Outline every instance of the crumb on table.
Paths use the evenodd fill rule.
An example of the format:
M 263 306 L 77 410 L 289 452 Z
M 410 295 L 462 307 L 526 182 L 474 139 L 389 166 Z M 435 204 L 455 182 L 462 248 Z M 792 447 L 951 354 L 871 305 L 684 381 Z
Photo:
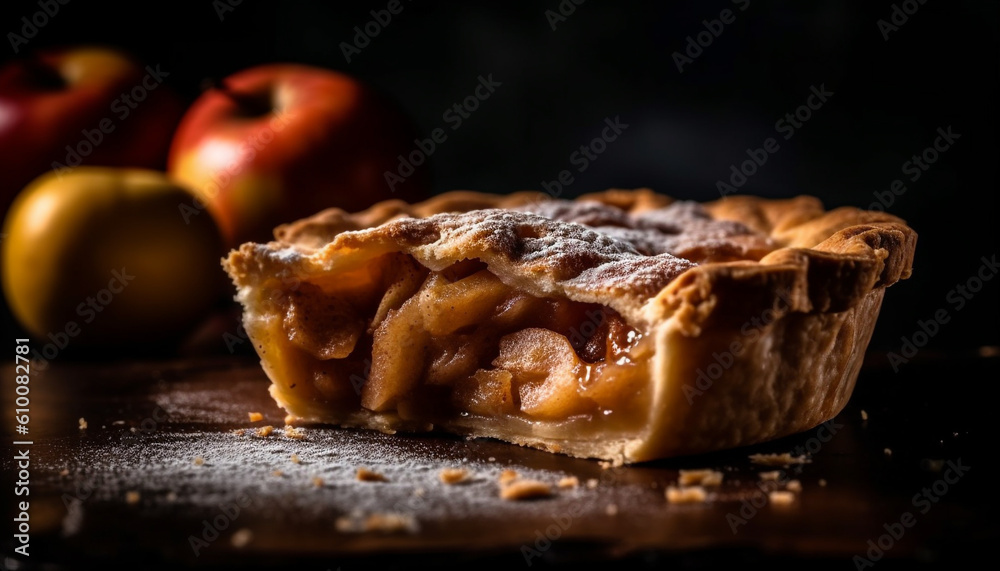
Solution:
M 197 466 L 199 466 L 204 465 L 205 461 L 203 457 L 199 456 L 196 456 L 193 460 L 193 464 Z
M 261 437 L 269 437 L 274 431 L 274 427 L 270 425 L 267 425 L 256 430 L 256 436 Z
M 247 528 L 243 528 L 236 531 L 231 537 L 231 545 L 236 548 L 243 548 L 251 542 L 253 538 L 253 532 Z
M 80 430 L 84 430 L 88 428 L 88 424 L 84 417 L 80 417 L 78 421 L 79 427 Z
M 665 491 L 665 496 L 668 502 L 673 504 L 694 503 L 704 503 L 707 499 L 707 494 L 702 486 L 688 486 L 684 487 L 668 486 Z
M 141 498 L 140 493 L 134 490 L 132 491 L 127 491 L 125 495 L 125 500 L 127 504 L 132 505 L 138 504 Z
M 576 488 L 580 485 L 579 480 L 576 476 L 571 476 L 567 477 L 563 477 L 557 484 L 557 488 L 566 489 Z
M 385 533 L 397 533 L 402 532 L 413 533 L 418 530 L 417 522 L 411 514 L 387 512 L 383 513 L 373 513 L 366 516 L 360 513 L 355 513 L 348 516 L 338 517 L 335 521 L 336 530 L 343 533 L 380 532 Z
M 262 413 L 258 412 L 248 412 L 249 421 L 252 422 L 257 422 L 263 420 L 263 416 Z
M 450 485 L 456 484 L 468 481 L 469 477 L 469 471 L 463 468 L 443 468 L 439 474 L 439 479 L 444 483 Z
M 520 475 L 515 471 L 510 469 L 506 469 L 500 473 L 499 478 L 499 482 L 501 485 L 505 485 L 517 479 Z
M 291 439 L 301 440 L 305 438 L 305 429 L 301 428 L 297 428 L 291 425 L 285 425 L 284 430 L 284 436 Z
M 793 456 L 792 454 L 785 452 L 786 453 L 756 454 L 749 455 L 751 462 L 762 465 L 775 466 L 785 466 L 793 464 L 801 464 L 810 463 L 810 460 L 805 456 Z
M 774 471 L 768 471 L 759 473 L 760 480 L 765 481 L 778 481 L 782 475 L 781 471 L 776 470 Z
M 787 482 L 786 487 L 787 490 L 794 493 L 800 493 L 803 489 L 800 480 L 791 480 Z
M 373 482 L 388 482 L 388 479 L 382 474 L 362 467 L 357 469 L 356 478 L 358 481 Z
M 777 505 L 788 505 L 794 502 L 795 497 L 793 493 L 789 491 L 783 491 L 778 490 L 769 492 L 769 499 L 772 504 Z
M 682 486 L 698 485 L 707 486 L 717 486 L 721 485 L 724 476 L 722 472 L 716 471 L 709 469 L 698 469 L 694 470 L 680 470 L 678 483 Z
M 505 500 L 523 500 L 544 498 L 552 495 L 552 490 L 549 484 L 538 480 L 526 479 L 516 479 L 506 484 L 501 484 L 500 489 L 500 497 Z

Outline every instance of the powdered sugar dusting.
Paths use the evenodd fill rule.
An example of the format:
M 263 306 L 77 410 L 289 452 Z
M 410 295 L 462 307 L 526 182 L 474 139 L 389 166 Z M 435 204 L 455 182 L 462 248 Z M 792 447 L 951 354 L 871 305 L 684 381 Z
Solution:
M 587 225 L 599 232 L 633 245 L 638 252 L 652 256 L 666 253 L 696 261 L 710 261 L 712 254 L 728 258 L 739 257 L 756 257 L 752 252 L 772 250 L 775 246 L 769 238 L 752 230 L 739 222 L 714 219 L 700 203 L 689 201 L 676 201 L 665 207 L 641 212 L 633 215 L 613 206 L 595 202 L 580 202 L 564 200 L 554 200 L 525 206 L 519 209 L 538 213 L 557 220 Z
M 327 268 L 342 253 L 372 252 L 373 256 L 392 250 L 408 253 L 432 270 L 440 270 L 466 259 L 479 259 L 510 286 L 543 297 L 556 295 L 583 302 L 608 304 L 624 316 L 641 319 L 635 311 L 682 273 L 702 263 L 749 259 L 754 261 L 775 248 L 769 238 L 737 222 L 713 219 L 701 204 L 683 201 L 635 214 L 601 202 L 554 200 L 534 201 L 509 208 L 491 208 L 434 214 L 424 218 L 402 214 L 377 226 L 335 233 L 339 223 L 326 227 L 321 219 L 297 226 L 304 241 L 317 237 L 309 228 L 316 225 L 333 238 L 318 251 L 297 250 L 298 241 L 283 249 L 273 242 L 271 259 L 281 265 L 295 264 L 307 257 L 318 268 Z
M 363 240 L 381 234 L 388 234 L 414 250 L 428 252 L 427 256 L 477 257 L 489 265 L 503 266 L 505 274 L 521 274 L 528 280 L 541 272 L 580 294 L 612 290 L 634 298 L 645 298 L 654 294 L 678 275 L 697 264 L 666 253 L 650 256 L 639 251 L 632 242 L 576 222 L 556 220 L 533 213 L 507 209 L 485 209 L 470 212 L 438 214 L 424 219 L 412 218 L 398 219 L 376 228 L 340 235 L 335 241 Z M 600 205 L 588 205 L 584 208 L 551 209 L 559 216 L 568 217 L 576 213 L 588 216 L 593 220 L 627 220 L 618 215 L 598 216 L 608 210 Z

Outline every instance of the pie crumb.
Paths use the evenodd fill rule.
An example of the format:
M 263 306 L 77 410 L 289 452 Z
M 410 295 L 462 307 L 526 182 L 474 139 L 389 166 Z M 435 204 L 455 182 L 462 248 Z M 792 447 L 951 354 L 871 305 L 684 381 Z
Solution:
M 256 436 L 261 437 L 268 437 L 273 433 L 274 429 L 272 425 L 267 425 L 256 430 Z
M 941 471 L 944 466 L 944 460 L 938 459 L 931 459 L 925 458 L 921 460 L 921 468 L 927 471 L 936 473 Z
M 244 436 L 247 430 L 243 429 L 236 429 L 231 431 L 231 433 L 237 436 Z
M 469 473 L 468 470 L 461 468 L 445 468 L 439 473 L 439 477 L 442 483 L 450 485 L 457 484 L 468 481 L 469 477 Z
M 786 485 L 786 489 L 791 492 L 800 493 L 803 489 L 800 480 L 789 480 Z
M 515 470 L 508 469 L 501 472 L 499 476 L 499 483 L 502 485 L 506 485 L 515 480 L 520 476 Z
M 318 477 L 313 477 L 311 481 L 313 486 L 319 488 L 324 486 L 324 482 L 322 478 Z
M 301 428 L 297 428 L 291 425 L 285 425 L 284 430 L 284 436 L 291 439 L 301 440 L 305 438 L 305 430 Z
M 827 481 L 824 479 L 819 479 L 818 483 L 820 487 L 826 487 L 827 485 Z
M 395 532 L 407 531 L 411 532 L 416 530 L 416 523 L 412 515 L 407 514 L 387 513 L 377 513 L 369 515 L 365 520 L 364 527 L 364 531 L 378 531 L 386 533 Z
M 203 457 L 199 456 L 196 456 L 193 460 L 193 464 L 197 466 L 199 466 L 204 465 L 205 462 Z
M 774 471 L 760 472 L 759 476 L 762 481 L 776 481 L 780 479 L 782 472 L 776 470 Z
M 231 537 L 231 542 L 232 546 L 239 549 L 244 547 L 252 541 L 253 537 L 253 532 L 249 529 L 243 528 L 236 531 Z
M 891 449 L 887 447 L 883 451 L 885 455 L 891 457 L 892 453 L 892 451 Z
M 357 481 L 374 482 L 386 482 L 389 480 L 382 474 L 363 467 L 357 470 L 356 477 Z
M 343 533 L 378 532 L 387 533 L 407 532 L 412 534 L 418 530 L 417 522 L 412 515 L 399 513 L 374 513 L 366 516 L 356 513 L 349 516 L 338 517 L 335 523 L 336 530 Z
M 861 409 L 860 414 L 861 418 L 863 421 L 867 421 L 868 419 L 868 413 L 863 409 Z
M 285 473 L 281 470 L 274 470 L 272 473 L 273 476 L 278 477 L 282 477 L 284 474 Z
M 171 491 L 166 494 L 165 498 L 167 502 L 171 502 L 171 503 L 176 501 L 178 497 L 176 493 L 177 492 Z
M 579 485 L 579 479 L 575 476 L 571 476 L 569 477 L 565 477 L 559 480 L 557 487 L 561 489 L 566 489 L 577 488 Z
M 258 412 L 248 412 L 249 420 L 251 422 L 257 422 L 263 420 L 263 416 L 262 413 Z
M 80 430 L 84 430 L 87 429 L 88 424 L 85 418 L 81 417 L 78 421 Z
M 606 515 L 610 516 L 614 516 L 617 515 L 619 510 L 617 505 L 615 504 L 610 504 L 606 506 L 605 511 Z
M 344 516 L 338 517 L 335 521 L 335 528 L 340 532 L 345 533 L 358 531 L 354 527 L 354 523 L 351 518 Z
M 772 504 L 781 506 L 788 505 L 794 502 L 795 497 L 793 493 L 789 491 L 776 491 L 778 490 L 769 492 L 769 499 Z
M 703 487 L 699 486 L 680 487 L 672 486 L 668 486 L 665 491 L 665 495 L 668 502 L 673 504 L 686 503 L 702 503 L 706 501 L 707 495 Z
M 301 460 L 297 453 L 293 453 L 290 458 L 291 462 L 295 464 L 300 464 Z
M 139 491 L 127 491 L 125 495 L 125 500 L 127 504 L 132 505 L 138 504 L 141 498 Z
M 522 500 L 542 498 L 548 497 L 552 495 L 552 490 L 550 485 L 542 481 L 527 479 L 516 479 L 506 484 L 502 484 L 500 488 L 500 497 L 505 500 Z
M 772 466 L 785 466 L 793 464 L 801 464 L 810 463 L 810 460 L 805 456 L 794 456 L 787 452 L 778 454 L 754 454 L 749 456 L 750 461 L 757 464 Z
M 589 489 L 595 489 L 599 486 L 599 481 L 595 478 L 587 479 L 586 486 Z
M 285 425 L 291 425 L 296 423 L 300 421 L 301 419 L 291 414 L 289 414 L 285 416 L 284 421 Z
M 680 470 L 678 483 L 682 486 L 696 485 L 709 486 L 717 486 L 721 485 L 724 476 L 722 472 L 706 469 L 698 469 L 696 470 Z
M 61 477 L 65 477 L 69 475 L 70 473 L 71 472 L 67 469 L 62 469 L 59 474 Z

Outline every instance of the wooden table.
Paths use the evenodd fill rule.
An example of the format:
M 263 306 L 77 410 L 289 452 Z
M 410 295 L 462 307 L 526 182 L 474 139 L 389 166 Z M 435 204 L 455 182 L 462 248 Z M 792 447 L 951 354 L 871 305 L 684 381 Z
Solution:
M 15 437 L 13 364 L 4 365 L 0 390 L 5 441 L 31 438 L 31 446 L 13 446 L 3 460 L 5 522 L 3 553 L 13 552 L 12 518 L 18 515 L 13 494 L 18 450 L 30 450 L 30 563 L 65 568 L 114 562 L 146 568 L 189 566 L 273 567 L 293 563 L 306 569 L 352 569 L 366 564 L 406 568 L 416 562 L 494 566 L 576 565 L 612 560 L 641 566 L 694 568 L 745 563 L 849 569 L 884 552 L 877 567 L 950 564 L 974 558 L 1000 537 L 991 467 L 996 445 L 984 445 L 996 410 L 991 400 L 977 397 L 997 381 L 998 358 L 975 352 L 957 355 L 925 355 L 894 373 L 880 356 L 870 356 L 849 407 L 824 428 L 747 449 L 619 468 L 489 441 L 433 435 L 409 436 L 311 426 L 301 441 L 276 432 L 268 437 L 233 434 L 233 430 L 269 424 L 281 428 L 283 415 L 266 394 L 268 383 L 254 358 L 240 357 L 124 363 L 59 363 L 31 378 L 30 434 Z M 749 453 L 808 451 L 811 463 L 784 468 L 782 478 L 800 480 L 803 489 L 787 507 L 765 503 L 759 472 L 772 469 L 751 464 Z M 540 501 L 514 502 L 499 499 L 497 477 L 504 468 L 550 482 L 576 475 L 581 485 Z M 663 489 L 677 480 L 679 469 L 712 468 L 725 472 L 725 482 L 702 504 L 667 504 Z M 395 532 L 352 532 L 337 526 L 385 513 L 399 514 L 415 527 Z M 437 479 L 441 468 L 465 467 L 474 474 L 471 482 L 447 487 Z M 388 482 L 361 482 L 354 477 L 359 466 L 383 473 Z M 248 411 L 262 411 L 265 421 L 249 423 Z

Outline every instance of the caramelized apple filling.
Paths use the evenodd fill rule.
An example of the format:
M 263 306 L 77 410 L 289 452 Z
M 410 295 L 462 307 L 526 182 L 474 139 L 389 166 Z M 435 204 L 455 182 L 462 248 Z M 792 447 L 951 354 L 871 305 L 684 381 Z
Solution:
M 641 335 L 610 308 L 562 299 L 535 297 L 504 284 L 479 261 L 469 259 L 439 272 L 430 271 L 405 254 L 388 254 L 357 276 L 345 276 L 320 284 L 304 282 L 283 298 L 282 327 L 286 338 L 314 359 L 305 378 L 311 378 L 319 400 L 395 414 L 406 420 L 433 421 L 460 415 L 554 421 L 580 416 L 639 416 L 648 380 L 646 365 L 649 356 Z M 364 281 L 380 283 L 378 288 L 358 287 Z M 380 298 L 372 298 L 372 292 L 382 292 Z

